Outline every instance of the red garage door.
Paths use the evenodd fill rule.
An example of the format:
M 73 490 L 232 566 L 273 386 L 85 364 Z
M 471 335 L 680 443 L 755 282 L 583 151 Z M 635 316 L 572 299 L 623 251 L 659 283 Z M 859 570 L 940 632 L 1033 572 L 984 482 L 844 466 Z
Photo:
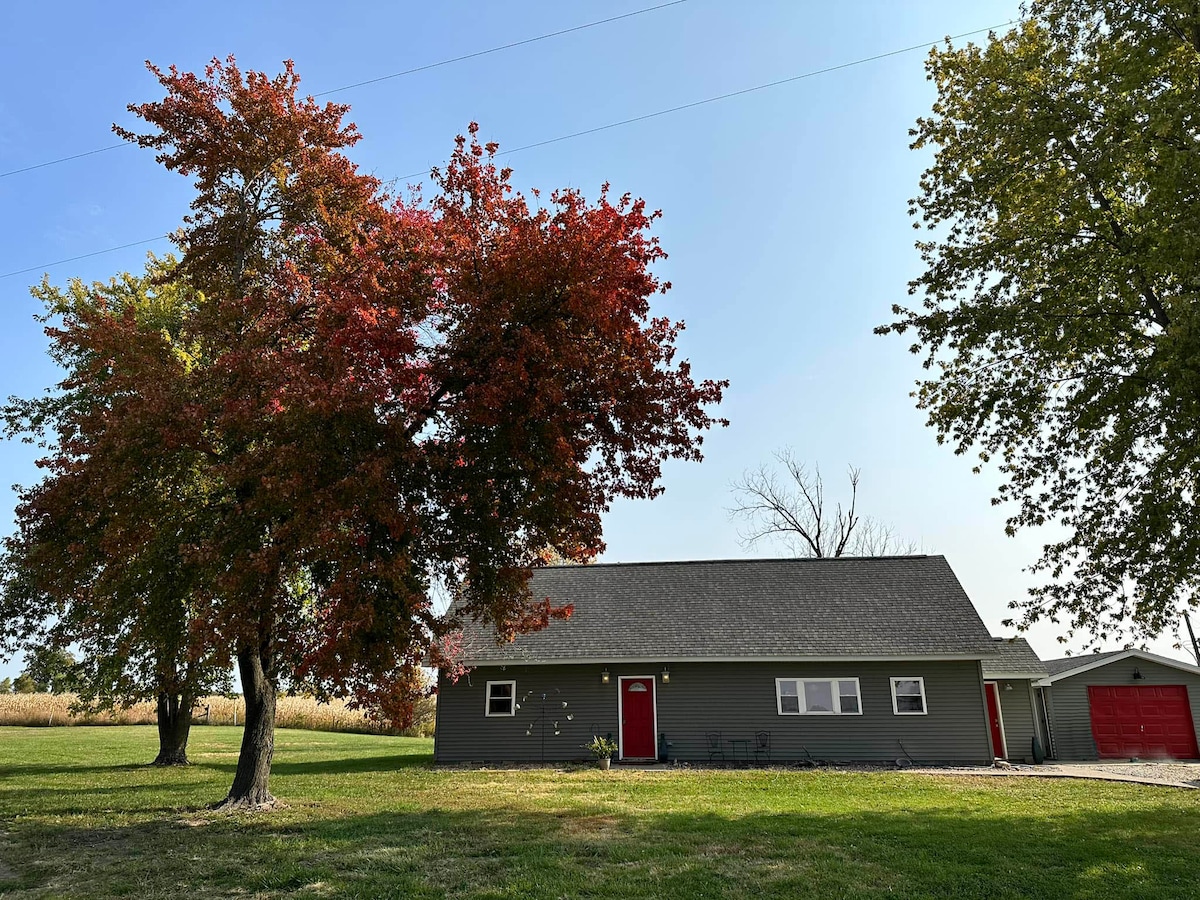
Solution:
M 1089 686 L 1088 691 L 1093 735 L 1101 758 L 1163 758 L 1192 759 L 1200 757 L 1186 687 L 1181 685 L 1168 686 Z

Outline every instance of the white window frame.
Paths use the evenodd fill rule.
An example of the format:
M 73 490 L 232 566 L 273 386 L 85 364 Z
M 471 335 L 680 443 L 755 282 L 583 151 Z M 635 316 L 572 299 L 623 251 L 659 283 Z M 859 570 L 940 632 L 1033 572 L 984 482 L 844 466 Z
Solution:
M 909 716 L 928 715 L 928 703 L 923 676 L 891 676 L 889 680 L 890 690 L 894 715 Z M 922 705 L 922 709 L 918 711 L 908 710 L 902 711 L 898 709 L 896 686 L 898 681 L 914 681 L 918 683 Z
M 860 680 L 856 677 L 823 677 L 796 677 L 776 678 L 777 714 L 783 716 L 838 716 L 863 715 L 863 706 Z M 837 709 L 832 711 L 806 711 L 807 704 L 804 687 L 805 681 L 812 682 L 823 682 L 831 684 L 833 701 Z M 854 682 L 859 709 L 855 712 L 841 712 L 841 696 L 838 682 Z M 799 708 L 797 712 L 783 711 L 782 701 L 781 684 L 785 682 L 794 682 L 797 686 L 797 695 Z
M 516 680 L 503 680 L 501 681 L 490 681 L 486 682 L 485 693 L 485 717 L 510 717 L 515 716 L 517 705 Z M 491 693 L 493 685 L 507 685 L 511 686 L 511 710 L 507 713 L 499 712 L 493 713 L 491 710 Z

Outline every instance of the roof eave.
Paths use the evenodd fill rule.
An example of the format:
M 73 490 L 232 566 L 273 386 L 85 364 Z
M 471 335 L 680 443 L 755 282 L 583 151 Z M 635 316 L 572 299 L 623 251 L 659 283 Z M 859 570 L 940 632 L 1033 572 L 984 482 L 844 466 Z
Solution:
M 1070 677 L 1074 677 L 1092 670 L 1114 663 L 1133 658 L 1155 663 L 1174 668 L 1196 675 L 1200 675 L 1200 668 L 1187 663 L 1137 649 L 1132 649 L 1089 662 L 1084 661 L 1087 657 L 1080 657 L 1082 663 L 1077 667 L 1053 674 L 1041 681 L 1037 686 L 1049 686 L 1056 682 Z
M 553 665 L 598 664 L 609 665 L 628 664 L 772 662 L 901 662 L 928 661 L 980 661 L 989 658 L 985 653 L 971 654 L 898 654 L 876 655 L 828 655 L 736 656 L 724 657 L 668 655 L 631 657 L 609 656 L 554 658 L 474 658 L 465 660 L 463 664 L 472 667 L 503 665 Z

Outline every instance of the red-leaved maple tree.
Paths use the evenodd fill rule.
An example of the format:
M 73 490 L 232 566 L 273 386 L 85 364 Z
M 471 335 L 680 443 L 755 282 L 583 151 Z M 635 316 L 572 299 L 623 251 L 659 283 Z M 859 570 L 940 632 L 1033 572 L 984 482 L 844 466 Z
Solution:
M 342 106 L 297 96 L 299 80 L 290 65 L 277 77 L 239 71 L 232 59 L 213 62 L 202 76 L 150 67 L 167 91 L 163 100 L 130 107 L 152 128 L 146 134 L 118 133 L 156 151 L 163 166 L 195 179 L 196 197 L 177 239 L 182 256 L 177 272 L 200 297 L 173 345 L 147 349 L 148 334 L 138 334 L 138 365 L 123 366 L 121 322 L 90 321 L 87 338 L 104 348 L 88 357 L 108 375 L 97 383 L 120 393 L 118 413 L 79 418 L 49 463 L 49 482 L 82 468 L 101 485 L 107 474 L 86 454 L 89 443 L 116 442 L 129 466 L 148 456 L 187 467 L 176 476 L 197 493 L 177 550 L 189 573 L 192 642 L 236 660 L 247 702 L 247 723 L 227 807 L 269 805 L 275 698 L 281 683 L 302 681 L 323 696 L 344 696 L 395 721 L 408 717 L 431 646 L 456 623 L 439 616 L 434 597 L 453 596 L 457 613 L 489 623 L 503 640 L 570 613 L 530 594 L 530 575 L 547 547 L 569 559 L 588 559 L 603 550 L 601 516 L 616 497 L 651 498 L 660 492 L 661 463 L 670 458 L 700 460 L 701 433 L 718 422 L 705 409 L 720 400 L 725 382 L 696 380 L 674 351 L 681 324 L 651 316 L 650 299 L 665 288 L 649 270 L 663 256 L 643 202 L 602 190 L 596 202 L 565 189 L 532 208 L 493 162 L 496 147 L 461 136 L 429 202 L 391 198 L 341 153 L 360 138 Z M 39 520 L 39 493 L 21 508 L 21 529 Z M 145 501 L 145 540 L 157 537 L 156 502 Z M 69 322 L 51 337 L 67 343 L 80 337 Z

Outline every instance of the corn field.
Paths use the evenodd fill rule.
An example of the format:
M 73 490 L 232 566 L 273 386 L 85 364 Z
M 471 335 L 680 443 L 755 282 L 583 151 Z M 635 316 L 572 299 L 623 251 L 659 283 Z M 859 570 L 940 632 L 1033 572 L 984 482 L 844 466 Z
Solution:
M 323 731 L 390 734 L 427 737 L 432 736 L 436 711 L 436 699 L 431 697 L 419 701 L 412 727 L 401 732 L 369 719 L 360 711 L 348 708 L 344 702 L 319 703 L 311 697 L 280 695 L 277 702 L 276 727 Z M 128 708 L 96 713 L 71 712 L 77 697 L 72 694 L 0 694 L 0 725 L 31 726 L 115 725 L 156 725 L 156 706 L 148 701 Z M 243 724 L 245 716 L 243 698 L 218 696 L 202 698 L 193 710 L 193 723 L 230 726 Z

